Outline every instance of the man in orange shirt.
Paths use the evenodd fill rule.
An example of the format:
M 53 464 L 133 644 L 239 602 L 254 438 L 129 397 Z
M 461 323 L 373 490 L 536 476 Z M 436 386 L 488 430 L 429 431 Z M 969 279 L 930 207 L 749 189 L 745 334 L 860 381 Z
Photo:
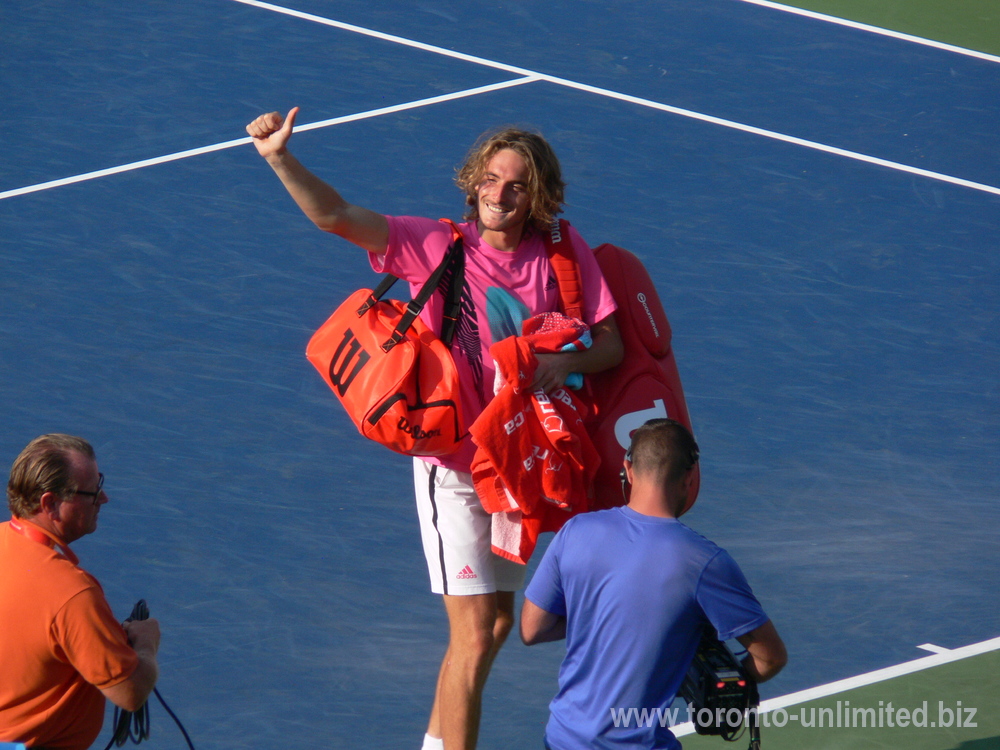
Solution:
M 85 750 L 98 738 L 103 722 L 106 697 L 124 710 L 138 711 L 154 688 L 158 674 L 156 658 L 160 637 L 158 622 L 152 619 L 118 624 L 97 580 L 79 567 L 76 555 L 69 548 L 70 543 L 96 530 L 100 509 L 109 499 L 103 488 L 103 474 L 99 473 L 93 449 L 86 440 L 68 435 L 54 434 L 35 438 L 14 461 L 7 490 L 12 519 L 0 525 L 0 663 L 4 666 L 0 687 L 0 739 L 53 750 Z

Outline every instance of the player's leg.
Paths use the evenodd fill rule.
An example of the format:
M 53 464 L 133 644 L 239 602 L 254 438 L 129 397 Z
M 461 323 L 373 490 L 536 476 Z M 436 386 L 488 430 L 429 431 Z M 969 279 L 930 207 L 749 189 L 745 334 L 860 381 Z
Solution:
M 497 619 L 497 595 L 493 593 L 467 596 L 444 596 L 450 631 L 447 658 L 442 666 L 439 692 L 440 700 L 438 710 L 441 734 L 446 750 L 471 750 L 476 747 L 481 711 L 481 699 L 483 690 L 497 647 L 494 637 L 494 629 Z
M 474 747 L 478 730 L 482 690 L 491 665 L 514 623 L 514 591 L 523 585 L 525 567 L 499 557 L 490 548 L 491 517 L 481 508 L 468 474 L 448 470 L 417 460 L 414 464 L 415 484 L 422 539 L 433 591 L 444 595 L 449 622 L 449 644 L 439 673 L 425 747 L 432 747 L 433 738 L 445 737 L 448 748 Z

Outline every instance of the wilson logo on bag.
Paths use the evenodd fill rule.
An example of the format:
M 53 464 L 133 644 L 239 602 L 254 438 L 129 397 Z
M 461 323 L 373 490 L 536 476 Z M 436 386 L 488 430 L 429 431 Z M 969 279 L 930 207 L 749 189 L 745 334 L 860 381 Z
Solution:
M 458 374 L 449 347 L 417 315 L 438 287 L 447 269 L 452 268 L 451 282 L 446 290 L 446 315 L 453 320 L 441 333 L 448 342 L 453 334 L 464 274 L 463 249 L 458 237 L 441 263 L 411 303 L 380 299 L 397 279 L 389 274 L 375 290 L 361 289 L 351 295 L 315 333 L 307 345 L 306 355 L 335 394 L 362 435 L 402 454 L 418 456 L 442 456 L 458 450 L 466 433 L 461 413 Z
M 344 337 L 333 356 L 331 360 L 328 372 L 330 385 L 337 392 L 340 397 L 344 397 L 347 390 L 358 374 L 372 357 L 368 352 L 361 350 L 360 343 L 352 330 L 348 328 L 344 333 Z M 357 356 L 357 362 L 351 372 L 345 376 L 346 370 L 359 352 L 361 356 Z

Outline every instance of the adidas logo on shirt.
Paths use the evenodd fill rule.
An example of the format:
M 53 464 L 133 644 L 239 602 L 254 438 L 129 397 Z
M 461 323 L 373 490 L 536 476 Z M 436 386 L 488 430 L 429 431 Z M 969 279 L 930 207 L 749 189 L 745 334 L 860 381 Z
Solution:
M 474 573 L 470 566 L 466 565 L 456 576 L 457 579 L 474 579 L 479 577 Z

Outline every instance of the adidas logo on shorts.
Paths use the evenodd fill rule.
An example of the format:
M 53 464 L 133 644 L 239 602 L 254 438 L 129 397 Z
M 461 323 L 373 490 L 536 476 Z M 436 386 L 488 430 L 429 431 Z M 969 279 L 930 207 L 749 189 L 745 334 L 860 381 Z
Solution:
M 466 565 L 456 576 L 457 579 L 474 579 L 479 577 L 474 573 L 470 566 Z

